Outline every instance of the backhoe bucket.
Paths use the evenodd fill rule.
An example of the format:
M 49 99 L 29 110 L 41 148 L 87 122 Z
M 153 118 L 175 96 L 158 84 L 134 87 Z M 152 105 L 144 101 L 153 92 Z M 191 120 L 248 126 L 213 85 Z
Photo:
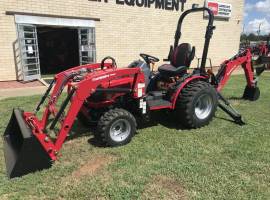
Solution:
M 4 151 L 7 173 L 9 178 L 19 177 L 28 173 L 48 168 L 52 165 L 51 160 L 49 156 L 42 146 L 39 142 L 37 138 L 33 135 L 31 130 L 26 123 L 23 117 L 23 111 L 19 109 L 14 109 L 11 118 L 5 131 L 3 139 L 4 145 Z

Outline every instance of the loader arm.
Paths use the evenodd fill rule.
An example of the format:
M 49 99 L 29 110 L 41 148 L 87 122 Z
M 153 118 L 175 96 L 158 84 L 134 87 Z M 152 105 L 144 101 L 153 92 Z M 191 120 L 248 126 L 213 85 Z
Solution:
M 16 115 L 21 116 L 19 121 L 26 126 L 29 127 L 27 135 L 32 135 L 41 145 L 43 149 L 49 156 L 52 161 L 56 160 L 58 153 L 70 130 L 85 100 L 98 90 L 103 89 L 109 89 L 117 84 L 127 85 L 131 87 L 120 91 L 124 94 L 128 92 L 134 99 L 139 98 L 143 95 L 145 95 L 145 88 L 140 88 L 140 94 L 138 91 L 138 86 L 140 83 L 145 84 L 144 75 L 139 68 L 126 68 L 120 69 L 110 68 L 110 66 L 105 64 L 106 69 L 101 70 L 99 64 L 95 64 L 74 68 L 61 73 L 55 76 L 54 82 L 51 86 L 52 92 L 47 91 L 45 95 L 49 98 L 45 110 L 41 119 L 37 118 L 36 113 L 16 111 Z M 68 92 L 67 96 L 58 110 L 56 105 L 61 95 L 64 88 L 68 88 Z M 54 130 L 54 126 L 58 123 L 60 124 L 59 132 L 55 133 L 56 137 L 55 139 L 50 138 L 49 134 L 50 130 Z M 49 120 L 51 116 L 52 120 L 48 131 Z M 6 135 L 12 134 L 7 129 Z M 42 98 L 41 103 L 44 102 L 44 98 Z M 64 115 L 64 110 L 68 114 Z M 41 104 L 38 105 L 40 108 Z M 14 120 L 16 122 L 15 117 Z
M 111 82 L 117 81 L 120 77 L 127 76 L 132 76 L 133 78 L 121 79 L 122 84 L 130 84 L 131 86 L 130 90 L 133 98 L 139 98 L 138 91 L 138 83 L 144 83 L 144 76 L 139 68 L 134 68 L 130 69 L 124 68 L 116 70 L 112 69 L 103 70 L 103 72 L 89 73 L 79 82 L 73 82 L 72 79 L 77 74 L 79 74 L 77 70 L 70 71 L 66 72 L 60 74 L 55 77 L 55 85 L 50 97 L 49 102 L 47 106 L 43 115 L 42 120 L 40 120 L 32 113 L 25 112 L 24 114 L 25 120 L 32 129 L 32 132 L 36 137 L 48 153 L 52 160 L 56 160 L 57 155 L 63 144 L 77 116 L 77 115 L 81 108 L 84 101 L 96 91 L 98 87 L 103 86 L 109 88 Z M 61 126 L 56 138 L 55 142 L 51 140 L 45 132 L 48 121 L 51 114 L 55 117 L 50 129 L 53 129 L 56 123 L 59 122 Z M 65 85 L 70 89 L 67 97 L 62 104 L 58 112 L 56 108 L 56 103 Z M 70 107 L 66 110 L 67 114 L 63 117 L 62 116 L 63 112 L 67 106 L 68 102 L 70 102 Z M 74 76 L 69 75 L 74 73 Z M 143 89 L 143 96 L 145 92 Z
M 77 76 L 82 75 L 82 73 L 88 73 L 100 69 L 100 64 L 90 64 L 88 65 L 80 66 L 67 70 L 56 75 L 52 83 L 49 88 L 49 89 L 45 94 L 41 101 L 36 110 L 36 112 L 39 111 L 39 108 L 44 101 L 44 97 L 46 97 L 46 95 L 49 95 L 49 99 L 48 103 L 43 114 L 43 116 L 41 122 L 41 127 L 42 127 L 46 128 L 46 124 L 48 120 L 49 115 L 51 114 L 55 116 L 57 112 L 56 107 L 56 103 L 63 90 L 74 77 Z M 109 69 L 111 68 L 111 64 L 105 64 L 105 66 Z M 53 85 L 53 91 L 49 94 L 50 90 L 50 88 L 51 90 Z
M 53 91 L 51 92 L 49 100 L 42 117 L 42 127 L 46 128 L 46 124 L 48 120 L 49 115 L 51 114 L 55 116 L 57 112 L 56 105 L 57 102 L 59 97 L 62 93 L 63 89 L 67 86 L 68 86 L 68 90 L 70 90 L 72 84 L 68 84 L 71 83 L 74 77 L 78 76 L 82 76 L 89 73 L 96 73 L 100 72 L 100 63 L 95 63 L 97 64 L 91 64 L 75 67 L 71 69 L 67 70 L 56 75 L 54 79 L 54 83 Z M 106 68 L 108 70 L 114 68 L 108 63 L 103 64 Z

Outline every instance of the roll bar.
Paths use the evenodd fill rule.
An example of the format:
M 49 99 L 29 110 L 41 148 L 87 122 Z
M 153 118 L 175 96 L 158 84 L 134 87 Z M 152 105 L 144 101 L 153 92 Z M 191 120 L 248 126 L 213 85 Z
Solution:
M 214 19 L 214 15 L 212 11 L 208 8 L 206 7 L 203 7 L 199 8 L 194 8 L 186 11 L 180 16 L 177 27 L 175 35 L 174 48 L 174 49 L 177 47 L 182 34 L 181 32 L 182 26 L 183 21 L 186 16 L 191 13 L 198 12 L 208 12 L 209 15 L 208 20 L 208 24 L 206 30 L 205 39 L 204 48 L 202 56 L 201 66 L 200 69 L 201 73 L 205 73 L 205 68 L 207 57 L 210 41 L 212 37 L 213 33 L 213 31 L 215 28 L 215 26 L 213 26 Z

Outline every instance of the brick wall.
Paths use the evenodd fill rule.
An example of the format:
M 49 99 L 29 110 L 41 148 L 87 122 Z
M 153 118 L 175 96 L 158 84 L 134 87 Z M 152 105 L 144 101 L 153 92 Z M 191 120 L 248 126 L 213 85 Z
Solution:
M 16 29 L 14 21 L 14 16 L 5 15 L 5 11 L 13 11 L 68 16 L 87 17 L 100 18 L 101 22 L 96 22 L 96 34 L 97 60 L 99 61 L 105 56 L 110 55 L 116 58 L 118 66 L 125 66 L 133 60 L 139 58 L 138 54 L 142 52 L 159 57 L 161 59 L 166 58 L 169 50 L 169 46 L 173 41 L 177 21 L 181 12 L 173 11 L 159 10 L 152 8 L 142 8 L 118 5 L 112 0 L 107 3 L 93 2 L 86 0 L 78 0 L 74 1 L 68 0 L 41 1 L 37 0 L 2 0 L 0 8 L 0 80 L 12 80 L 16 79 L 16 71 L 14 59 L 13 44 L 16 40 Z M 209 57 L 211 57 L 214 65 L 218 65 L 225 59 L 230 57 L 237 52 L 239 44 L 240 34 L 242 29 L 243 9 L 244 0 L 222 0 L 221 2 L 233 4 L 233 9 L 232 16 L 229 21 L 219 20 L 215 21 L 216 28 L 209 50 Z M 201 58 L 205 28 L 207 20 L 203 19 L 203 15 L 200 13 L 188 17 L 184 24 L 183 37 L 181 41 L 190 43 L 196 46 L 196 55 Z M 191 8 L 191 3 L 198 3 L 203 6 L 204 0 L 188 0 L 185 8 Z M 193 62 L 193 66 L 196 66 L 196 62 Z

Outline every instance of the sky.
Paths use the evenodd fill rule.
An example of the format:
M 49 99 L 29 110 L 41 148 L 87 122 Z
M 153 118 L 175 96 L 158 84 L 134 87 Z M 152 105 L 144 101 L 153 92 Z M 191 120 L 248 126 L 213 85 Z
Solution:
M 245 0 L 244 22 L 244 32 L 247 33 L 256 33 L 256 35 L 260 25 L 261 23 L 261 31 L 260 33 L 261 35 L 270 33 L 270 0 Z

